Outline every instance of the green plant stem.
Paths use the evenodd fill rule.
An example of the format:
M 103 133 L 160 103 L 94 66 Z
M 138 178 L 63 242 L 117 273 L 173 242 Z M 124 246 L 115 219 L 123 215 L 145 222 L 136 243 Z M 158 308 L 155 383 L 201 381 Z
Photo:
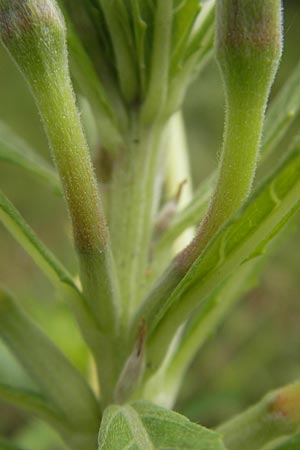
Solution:
M 168 303 L 166 299 L 171 298 L 182 280 L 202 253 L 211 240 L 225 223 L 244 203 L 250 191 L 254 177 L 266 105 L 269 93 L 279 62 L 282 48 L 280 2 L 276 0 L 269 0 L 267 7 L 260 3 L 256 5 L 249 3 L 226 1 L 217 3 L 217 30 L 216 47 L 218 60 L 225 88 L 226 106 L 226 117 L 223 149 L 220 164 L 216 188 L 209 207 L 196 236 L 189 246 L 177 256 L 150 293 L 138 314 L 156 317 L 156 325 L 160 321 L 161 334 L 157 333 L 155 349 L 159 341 L 163 342 L 168 333 L 168 343 L 176 330 L 186 316 L 183 311 L 188 305 L 187 301 L 181 303 L 182 309 L 172 305 L 166 317 L 164 307 L 159 308 L 159 298 Z M 150 334 L 155 326 L 148 323 Z M 266 40 L 258 39 L 258 31 Z M 172 322 L 172 314 L 178 318 Z M 162 356 L 162 345 L 159 350 Z M 164 327 L 163 322 L 169 324 Z
M 191 266 L 196 257 L 201 253 L 209 241 L 215 233 L 221 226 L 235 211 L 241 207 L 250 192 L 255 172 L 259 146 L 262 129 L 265 106 L 266 99 L 251 93 L 247 98 L 244 97 L 242 104 L 239 96 L 229 99 L 227 107 L 227 123 L 225 133 L 225 139 L 219 171 L 217 185 L 207 212 L 195 239 L 179 257 L 177 262 L 187 268 Z
M 126 150 L 115 163 L 111 188 L 110 207 L 110 225 L 114 255 L 116 260 L 119 277 L 120 288 L 122 292 L 123 310 L 123 317 L 122 321 L 124 325 L 128 323 L 146 285 L 146 277 L 153 220 L 153 206 L 155 202 L 155 186 L 161 135 L 164 127 L 159 126 L 144 128 L 134 118 Z
M 160 288 L 156 287 L 157 293 L 161 288 L 161 297 L 166 298 L 170 292 L 174 289 L 213 236 L 234 211 L 240 207 L 248 194 L 253 179 L 256 163 L 258 147 L 262 126 L 265 102 L 252 95 L 248 99 L 248 103 L 241 105 L 239 100 L 229 106 L 228 117 L 223 153 L 216 190 L 208 212 L 195 238 L 189 246 L 177 256 L 161 281 Z
M 86 337 L 93 346 L 93 352 L 97 359 L 96 363 L 103 394 L 102 399 L 103 405 L 112 400 L 113 388 L 112 384 L 117 377 L 118 370 L 112 357 L 116 352 L 118 333 L 120 309 L 118 284 L 103 210 L 98 194 L 87 146 L 75 105 L 73 92 L 67 78 L 63 84 L 60 76 L 57 89 L 54 93 L 51 84 L 54 80 L 51 76 L 51 80 L 43 79 L 36 98 L 38 105 L 55 158 L 65 192 L 73 225 L 75 245 L 79 258 L 81 279 L 84 295 L 100 329 L 95 336 L 88 331 L 83 318 L 77 315 L 81 327 Z M 98 338 L 98 351 L 95 344 L 95 338 Z
M 116 283 L 113 274 L 113 262 L 109 244 L 109 239 L 104 219 L 104 215 L 97 191 L 86 142 L 82 130 L 71 87 L 66 77 L 60 76 L 58 80 L 53 79 L 55 75 L 51 73 L 48 78 L 44 78 L 39 86 L 34 86 L 34 93 L 64 188 L 73 226 L 76 249 L 79 257 L 82 281 L 84 293 L 94 314 L 102 329 L 110 331 L 116 327 L 117 301 Z M 53 89 L 55 83 L 57 88 Z
M 278 145 L 286 136 L 299 113 L 300 105 L 300 91 L 298 87 L 300 82 L 300 62 L 294 69 L 291 75 L 270 105 L 267 111 L 265 121 L 261 147 L 258 163 L 259 166 L 277 149 Z M 170 246 L 176 237 L 189 226 L 199 223 L 202 219 L 214 190 L 217 177 L 217 170 L 212 175 L 203 182 L 195 192 L 191 201 L 183 210 L 178 212 L 170 225 L 170 227 L 161 237 L 157 243 L 156 246 L 158 252 L 162 251 L 165 247 Z
M 232 214 L 242 206 L 250 191 L 254 177 L 266 105 L 272 83 L 278 67 L 282 47 L 280 2 L 276 0 L 268 0 L 265 5 L 253 2 L 248 4 L 241 1 L 224 0 L 217 3 L 216 14 L 216 54 L 225 88 L 226 110 L 224 141 L 216 188 L 206 215 L 195 239 L 183 254 L 179 256 L 178 262 L 185 268 L 189 268 L 197 256 L 201 253 L 217 230 L 229 219 Z
M 102 206 L 99 197 L 95 178 L 91 164 L 88 146 L 82 128 L 70 80 L 67 56 L 65 24 L 56 3 L 48 0 L 42 4 L 36 0 L 25 0 L 19 5 L 15 2 L 2 2 L 0 27 L 1 39 L 28 83 L 36 101 L 61 179 L 72 222 L 75 245 L 79 257 L 81 277 L 84 294 L 89 306 L 101 328 L 112 334 L 116 331 L 118 316 L 118 297 L 117 284 L 114 275 L 114 265 Z
M 258 450 L 269 442 L 279 437 L 290 434 L 295 433 L 299 427 L 300 413 L 300 383 L 294 383 L 271 393 L 265 396 L 259 403 L 233 419 L 218 428 L 218 432 L 222 435 L 226 446 L 231 450 L 239 450 L 242 448 L 245 450 Z

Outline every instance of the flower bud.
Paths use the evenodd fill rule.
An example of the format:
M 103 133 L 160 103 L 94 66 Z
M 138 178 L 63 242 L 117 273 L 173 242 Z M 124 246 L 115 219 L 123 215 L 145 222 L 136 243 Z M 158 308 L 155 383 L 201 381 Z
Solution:
M 241 94 L 245 93 L 263 95 L 269 90 L 277 70 L 282 50 L 282 31 L 281 8 L 281 0 L 217 0 L 217 9 L 216 53 L 227 90 Z
M 39 83 L 42 78 L 66 67 L 65 26 L 63 18 L 54 0 L 0 0 L 0 38 L 4 45 L 23 74 L 33 89 L 35 83 Z

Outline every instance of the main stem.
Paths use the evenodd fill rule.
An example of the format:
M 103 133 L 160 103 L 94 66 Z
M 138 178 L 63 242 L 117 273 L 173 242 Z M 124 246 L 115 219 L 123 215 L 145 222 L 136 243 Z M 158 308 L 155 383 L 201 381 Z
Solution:
M 109 213 L 110 211 L 110 226 L 114 256 L 116 261 L 123 304 L 123 313 L 122 322 L 126 329 L 137 304 L 140 300 L 146 285 L 147 271 L 149 262 L 155 198 L 155 188 L 157 177 L 157 171 L 160 139 L 164 128 L 159 125 L 144 127 L 140 125 L 139 120 L 136 115 L 132 120 L 130 132 L 127 141 L 127 148 L 115 163 L 111 191 Z

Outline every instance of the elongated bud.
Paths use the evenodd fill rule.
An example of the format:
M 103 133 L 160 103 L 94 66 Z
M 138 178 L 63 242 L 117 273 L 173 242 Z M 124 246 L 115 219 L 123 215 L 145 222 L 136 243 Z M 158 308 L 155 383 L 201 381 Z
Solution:
M 81 279 L 85 296 L 102 327 L 110 328 L 115 319 L 115 305 L 118 295 L 113 279 L 113 260 L 108 243 L 108 233 L 89 154 L 89 151 L 76 105 L 76 101 L 70 79 L 68 67 L 65 23 L 55 0 L 0 0 L 0 38 L 27 81 L 34 95 L 63 186 L 72 222 L 75 245 L 80 261 Z
M 55 2 L 51 0 L 0 0 L 0 36 L 3 43 L 15 61 L 21 71 L 28 80 L 33 88 L 45 74 L 64 69 L 67 67 L 67 62 L 65 43 L 65 26 L 63 18 Z
M 147 331 L 146 324 L 144 320 L 141 321 L 137 334 L 135 343 L 133 351 L 128 358 L 124 366 L 119 378 L 118 382 L 116 386 L 115 395 L 115 401 L 121 404 L 128 400 L 138 387 L 142 377 L 144 370 L 145 366 L 145 344 Z
M 258 92 L 262 96 L 264 90 L 268 92 L 277 70 L 282 50 L 282 33 L 281 0 L 217 0 L 217 9 L 216 53 L 226 87 L 233 92 L 254 94 Z

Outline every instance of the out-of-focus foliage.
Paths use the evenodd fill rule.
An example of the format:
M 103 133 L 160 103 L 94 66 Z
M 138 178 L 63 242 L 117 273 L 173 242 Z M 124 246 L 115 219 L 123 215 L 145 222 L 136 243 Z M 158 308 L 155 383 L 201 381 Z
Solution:
M 293 238 L 289 240 L 284 239 L 267 264 L 260 284 L 242 302 L 199 354 L 187 376 L 177 408 L 180 412 L 205 425 L 213 425 L 243 408 L 269 390 L 299 377 L 300 369 L 299 353 L 300 285 L 300 273 L 299 256 L 300 252 L 299 227 L 299 216 L 289 228 Z M 66 306 L 61 303 L 59 298 L 53 298 L 53 292 L 46 279 L 42 277 L 30 260 L 4 229 L 0 226 L 0 275 L 18 295 L 26 308 L 78 367 L 83 371 L 88 371 L 88 355 Z M 215 167 L 222 136 L 224 104 L 221 82 L 215 63 L 211 62 L 202 73 L 200 78 L 190 88 L 184 111 L 190 147 L 194 182 L 195 187 Z M 59 197 L 26 173 L 5 163 L 0 163 L 1 186 L 37 232 L 74 273 L 76 269 L 66 223 L 66 212 Z M 49 156 L 46 141 L 35 106 L 24 82 L 17 70 L 2 49 L 0 49 L 0 119 L 4 119 L 49 161 Z M 58 450 L 63 448 L 53 433 L 36 421 L 32 422 L 26 417 L 7 405 L 0 404 L 0 434 L 15 436 L 15 441 L 29 450 Z M 299 61 L 300 17 L 300 6 L 298 0 L 290 1 L 285 3 L 286 14 L 285 21 L 286 47 L 281 67 L 273 92 L 279 89 L 291 69 Z M 27 385 L 28 381 L 15 360 L 0 345 L 0 363 L 7 377 L 14 377 L 20 385 Z M 280 147 L 274 159 L 278 159 L 287 148 L 285 141 Z M 293 132 L 300 132 L 300 118 L 296 119 Z

